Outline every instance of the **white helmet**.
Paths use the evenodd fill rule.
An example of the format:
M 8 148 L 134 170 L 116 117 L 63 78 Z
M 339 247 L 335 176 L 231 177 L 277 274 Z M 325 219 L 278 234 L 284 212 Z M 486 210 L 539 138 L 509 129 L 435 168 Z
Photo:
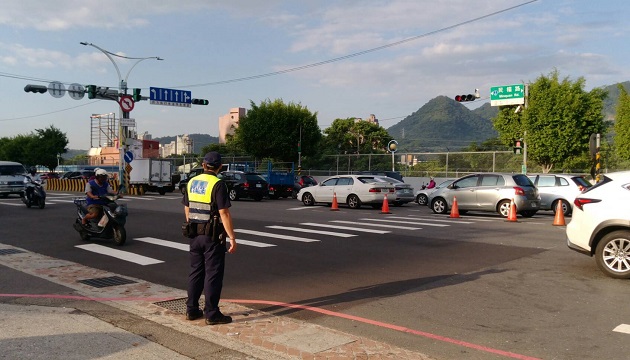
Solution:
M 103 169 L 100 169 L 100 168 L 95 171 L 95 176 L 99 176 L 103 175 L 107 176 L 107 171 Z

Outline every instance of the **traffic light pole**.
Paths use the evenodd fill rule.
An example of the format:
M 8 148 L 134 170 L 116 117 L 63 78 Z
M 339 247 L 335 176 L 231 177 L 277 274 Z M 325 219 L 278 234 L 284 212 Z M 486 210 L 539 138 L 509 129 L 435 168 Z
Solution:
M 105 54 L 113 64 L 117 72 L 119 83 L 119 89 L 118 98 L 120 99 L 122 95 L 127 95 L 128 88 L 127 85 L 127 81 L 130 73 L 141 61 L 149 59 L 164 60 L 159 57 L 154 57 L 134 58 L 117 55 L 99 47 L 91 43 L 81 42 L 81 45 L 93 47 Z M 125 153 L 128 149 L 127 138 L 130 136 L 128 126 L 128 122 L 123 119 L 130 119 L 128 111 L 124 111 L 120 105 L 119 107 L 120 118 L 119 135 L 119 165 L 118 178 L 121 193 L 127 193 L 129 187 L 128 172 L 123 166 Z M 133 60 L 137 60 L 127 73 L 123 81 L 119 68 L 112 55 L 118 57 Z

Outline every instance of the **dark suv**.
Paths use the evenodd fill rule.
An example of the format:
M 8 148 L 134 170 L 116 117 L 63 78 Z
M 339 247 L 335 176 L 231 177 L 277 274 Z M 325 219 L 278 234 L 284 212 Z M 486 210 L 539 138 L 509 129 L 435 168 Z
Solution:
M 192 168 L 191 170 L 184 178 L 179 181 L 178 186 L 182 194 L 185 194 L 187 190 L 187 185 L 190 179 L 204 172 L 203 167 Z
M 229 198 L 233 201 L 242 198 L 251 198 L 257 201 L 259 201 L 268 194 L 268 183 L 260 174 L 240 171 L 223 171 L 217 176 L 225 182 L 228 188 Z
M 61 179 L 83 179 L 88 180 L 94 177 L 95 175 L 95 171 L 93 170 L 81 170 L 77 171 L 69 171 L 62 175 Z
M 292 193 L 292 198 L 295 199 L 297 198 L 297 194 L 300 190 L 301 188 L 306 187 L 317 185 L 318 183 L 313 176 L 307 175 L 303 175 L 299 176 L 296 176 Z

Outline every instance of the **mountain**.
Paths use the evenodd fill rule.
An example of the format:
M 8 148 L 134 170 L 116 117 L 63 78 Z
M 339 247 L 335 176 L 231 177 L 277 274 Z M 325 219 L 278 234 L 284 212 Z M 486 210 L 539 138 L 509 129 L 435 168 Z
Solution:
M 498 109 L 494 110 L 487 104 L 474 111 L 470 110 L 460 103 L 445 96 L 438 96 L 427 103 L 418 110 L 387 130 L 392 137 L 398 141 L 400 149 L 411 152 L 448 151 L 455 151 L 466 147 L 472 142 L 480 143 L 490 138 L 498 136 L 489 119 L 495 116 Z
M 211 136 L 207 134 L 188 134 L 189 138 L 193 141 L 193 153 L 198 154 L 204 146 L 213 143 L 218 143 L 219 141 L 218 137 Z M 157 141 L 161 144 L 168 144 L 175 141 L 176 136 L 164 136 L 166 137 L 153 138 L 153 140 Z
M 621 84 L 626 91 L 630 93 L 630 81 L 626 81 L 626 82 L 610 85 L 602 88 L 608 92 L 608 95 L 606 99 L 604 99 L 604 107 L 603 111 L 605 116 L 605 120 L 614 120 L 616 112 L 616 107 L 618 102 L 619 94 L 619 90 L 618 85 Z

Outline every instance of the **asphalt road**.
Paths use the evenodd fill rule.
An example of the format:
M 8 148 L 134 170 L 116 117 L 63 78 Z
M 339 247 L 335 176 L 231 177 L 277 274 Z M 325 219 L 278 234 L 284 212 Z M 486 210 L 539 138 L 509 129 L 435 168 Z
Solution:
M 569 250 L 565 243 L 564 227 L 553 226 L 553 213 L 543 212 L 532 218 L 509 222 L 495 214 L 469 213 L 456 219 L 434 214 L 427 208 L 413 204 L 390 208 L 390 215 L 371 208 L 331 210 L 326 206 L 305 207 L 293 199 L 257 202 L 246 200 L 234 202 L 232 209 L 239 246 L 237 253 L 228 255 L 223 299 L 251 300 L 251 306 L 369 337 L 425 353 L 438 359 L 501 359 L 505 358 L 580 359 L 628 359 L 630 334 L 613 330 L 630 322 L 627 299 L 630 294 L 627 282 L 605 277 L 597 268 L 593 259 Z M 127 228 L 128 243 L 119 248 L 111 241 L 82 242 L 72 226 L 75 212 L 71 199 L 78 195 L 50 192 L 46 209 L 27 209 L 16 196 L 0 200 L 0 241 L 51 256 L 181 289 L 186 289 L 188 261 L 180 226 L 184 218 L 179 194 L 125 198 L 129 213 Z M 94 244 L 147 257 L 161 262 L 145 266 L 76 246 Z M 261 301 L 275 301 L 314 307 L 373 320 L 372 325 L 315 312 L 262 304 Z M 401 332 L 395 327 L 403 327 L 414 331 Z

